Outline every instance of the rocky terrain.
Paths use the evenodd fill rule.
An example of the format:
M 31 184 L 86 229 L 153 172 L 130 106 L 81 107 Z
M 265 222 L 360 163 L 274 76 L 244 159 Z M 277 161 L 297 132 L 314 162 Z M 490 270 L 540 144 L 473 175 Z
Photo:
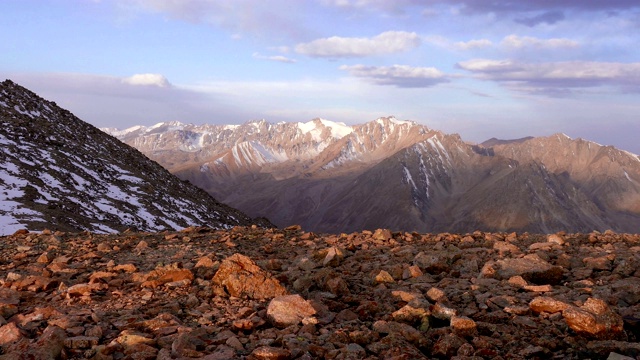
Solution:
M 25 227 L 34 230 L 47 228 L 66 231 L 116 232 L 131 229 L 146 231 L 176 230 L 193 225 L 205 225 L 220 228 L 256 223 L 242 212 L 218 202 L 202 190 L 173 176 L 168 171 L 133 148 L 108 135 L 53 103 L 10 81 L 0 82 L 0 235 L 7 235 Z
M 512 140 L 492 139 L 477 145 L 467 143 L 456 134 L 446 134 L 414 122 L 385 117 L 354 126 L 318 119 L 303 123 L 270 123 L 263 120 L 237 125 L 189 125 L 176 122 L 162 123 L 149 127 L 137 126 L 126 130 L 104 129 L 158 162 L 180 178 L 199 186 L 221 201 L 239 209 L 254 217 L 265 216 L 278 226 L 299 224 L 310 231 L 337 233 L 382 227 L 400 231 L 437 232 L 468 232 L 480 229 L 487 231 L 550 233 L 560 231 L 583 232 L 612 230 L 633 233 L 640 232 L 640 159 L 637 155 L 582 139 L 572 139 L 563 134 Z
M 24 231 L 0 239 L 0 359 L 495 359 L 640 359 L 640 236 L 607 232 L 541 235 L 522 233 L 417 234 L 379 230 L 337 235 L 314 234 L 293 226 L 280 230 L 253 226 L 221 230 L 194 226 L 179 232 L 145 233 L 128 232 L 106 235 L 44 231 L 35 234 Z

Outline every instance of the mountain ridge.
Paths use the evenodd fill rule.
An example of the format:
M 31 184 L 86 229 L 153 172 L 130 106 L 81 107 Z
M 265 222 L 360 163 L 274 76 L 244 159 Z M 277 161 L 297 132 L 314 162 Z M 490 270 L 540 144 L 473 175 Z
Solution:
M 0 84 L 0 193 L 0 228 L 4 234 L 26 227 L 32 230 L 48 228 L 69 231 L 115 232 L 130 229 L 153 231 L 183 228 L 194 225 L 208 225 L 214 227 L 226 227 L 251 224 L 252 220 L 242 213 L 216 201 L 203 191 L 179 179 L 135 149 L 79 119 L 66 110 L 7 79 Z
M 181 178 L 188 180 L 253 216 L 270 214 L 272 222 L 282 226 L 298 224 L 311 231 L 345 232 L 382 227 L 404 231 L 520 231 L 539 232 L 608 230 L 640 232 L 640 159 L 637 155 L 581 139 L 572 139 L 563 134 L 507 140 L 490 139 L 483 144 L 468 144 L 458 134 L 446 134 L 415 122 L 398 120 L 394 117 L 384 117 L 363 124 L 350 126 L 351 131 L 343 131 L 341 137 L 312 136 L 300 129 L 313 128 L 315 120 L 305 123 L 270 123 L 264 120 L 250 122 L 240 125 L 182 125 L 179 129 L 149 136 L 121 136 L 122 140 L 136 146 Z M 179 139 L 199 131 L 211 131 L 208 137 L 223 140 L 186 152 Z M 325 126 L 344 126 L 327 120 L 323 120 Z

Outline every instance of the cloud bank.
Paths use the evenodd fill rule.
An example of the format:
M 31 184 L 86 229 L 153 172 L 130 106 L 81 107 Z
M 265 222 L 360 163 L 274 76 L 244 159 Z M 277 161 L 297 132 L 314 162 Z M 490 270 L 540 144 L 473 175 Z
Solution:
M 164 87 L 170 87 L 171 85 L 167 79 L 161 74 L 156 74 L 146 73 L 144 74 L 136 74 L 130 77 L 122 79 L 122 82 L 131 85 L 151 86 Z
M 404 65 L 382 66 L 376 66 L 354 65 L 353 66 L 343 65 L 339 69 L 349 72 L 353 76 L 364 79 L 378 85 L 390 85 L 402 88 L 422 88 L 431 87 L 449 81 L 445 74 L 433 67 L 413 67 Z
M 373 55 L 390 54 L 406 51 L 416 47 L 420 45 L 420 38 L 415 32 L 393 31 L 387 31 L 371 38 L 351 37 L 341 37 L 335 36 L 327 38 L 318 39 L 307 43 L 302 43 L 295 46 L 295 52 L 312 57 L 329 58 L 347 58 L 364 57 Z
M 475 59 L 461 62 L 456 65 L 461 69 L 469 71 L 481 79 L 494 81 L 506 84 L 517 90 L 535 93 L 540 93 L 552 95 L 569 92 L 574 89 L 600 87 L 611 87 L 623 92 L 640 92 L 640 63 L 629 63 L 577 61 L 529 63 L 512 60 L 500 60 Z

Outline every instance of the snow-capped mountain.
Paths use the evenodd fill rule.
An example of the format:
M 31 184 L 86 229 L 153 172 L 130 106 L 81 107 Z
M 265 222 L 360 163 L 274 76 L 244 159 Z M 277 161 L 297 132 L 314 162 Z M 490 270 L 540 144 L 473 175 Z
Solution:
M 476 230 L 545 232 L 607 230 L 640 232 L 640 159 L 636 155 L 580 139 L 573 140 L 561 134 L 546 137 L 511 140 L 492 139 L 481 145 L 466 144 L 458 135 L 448 135 L 413 122 L 386 117 L 351 127 L 319 118 L 305 123 L 270 123 L 263 120 L 237 125 L 188 125 L 177 123 L 162 123 L 148 128 L 136 127 L 125 130 L 105 130 L 134 146 L 169 169 L 172 173 L 201 187 L 221 200 L 253 216 L 267 216 L 277 225 L 301 224 L 305 229 L 316 231 L 343 232 L 384 227 L 404 231 L 446 231 L 469 232 Z
M 55 229 L 70 231 L 117 232 L 128 228 L 146 231 L 158 231 L 166 229 L 178 229 L 193 225 L 205 225 L 213 227 L 227 227 L 252 224 L 252 220 L 242 213 L 219 203 L 200 189 L 171 175 L 168 171 L 136 150 L 79 119 L 69 112 L 6 79 L 0 86 L 0 236 L 25 228 L 30 230 Z M 170 131 L 175 128 L 168 126 L 156 131 Z

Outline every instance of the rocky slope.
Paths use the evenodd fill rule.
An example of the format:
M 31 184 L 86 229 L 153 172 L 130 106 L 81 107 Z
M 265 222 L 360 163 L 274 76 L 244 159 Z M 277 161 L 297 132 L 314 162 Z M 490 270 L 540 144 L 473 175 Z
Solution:
M 622 232 L 640 233 L 640 158 L 636 155 L 580 139 L 571 139 L 562 134 L 538 138 L 524 138 L 511 141 L 492 139 L 480 145 L 470 145 L 456 135 L 448 135 L 419 124 L 390 117 L 351 127 L 319 119 L 306 123 L 270 123 L 263 121 L 251 122 L 238 126 L 185 125 L 179 123 L 161 124 L 148 128 L 136 127 L 123 131 L 107 130 L 159 162 L 179 177 L 190 181 L 225 202 L 255 216 L 266 216 L 281 227 L 297 222 L 308 230 L 337 233 L 382 227 L 406 231 L 434 232 L 443 231 L 469 232 L 478 229 L 490 231 L 526 231 L 540 233 L 615 229 Z
M 206 225 L 214 227 L 228 227 L 253 224 L 252 220 L 241 212 L 219 203 L 199 188 L 180 180 L 136 150 L 77 118 L 69 112 L 10 81 L 0 82 L 0 234 L 9 234 L 21 228 L 35 229 L 52 228 L 69 231 L 89 230 L 103 232 L 117 232 L 128 228 L 154 231 L 183 228 L 192 225 Z
M 239 227 L 227 231 L 193 227 L 180 232 L 99 235 L 87 233 L 20 232 L 0 239 L 0 358 L 11 359 L 357 359 L 640 359 L 640 235 L 608 233 L 540 235 L 508 233 L 433 234 L 395 233 L 385 230 L 337 235 L 317 235 L 294 226 L 283 230 Z

